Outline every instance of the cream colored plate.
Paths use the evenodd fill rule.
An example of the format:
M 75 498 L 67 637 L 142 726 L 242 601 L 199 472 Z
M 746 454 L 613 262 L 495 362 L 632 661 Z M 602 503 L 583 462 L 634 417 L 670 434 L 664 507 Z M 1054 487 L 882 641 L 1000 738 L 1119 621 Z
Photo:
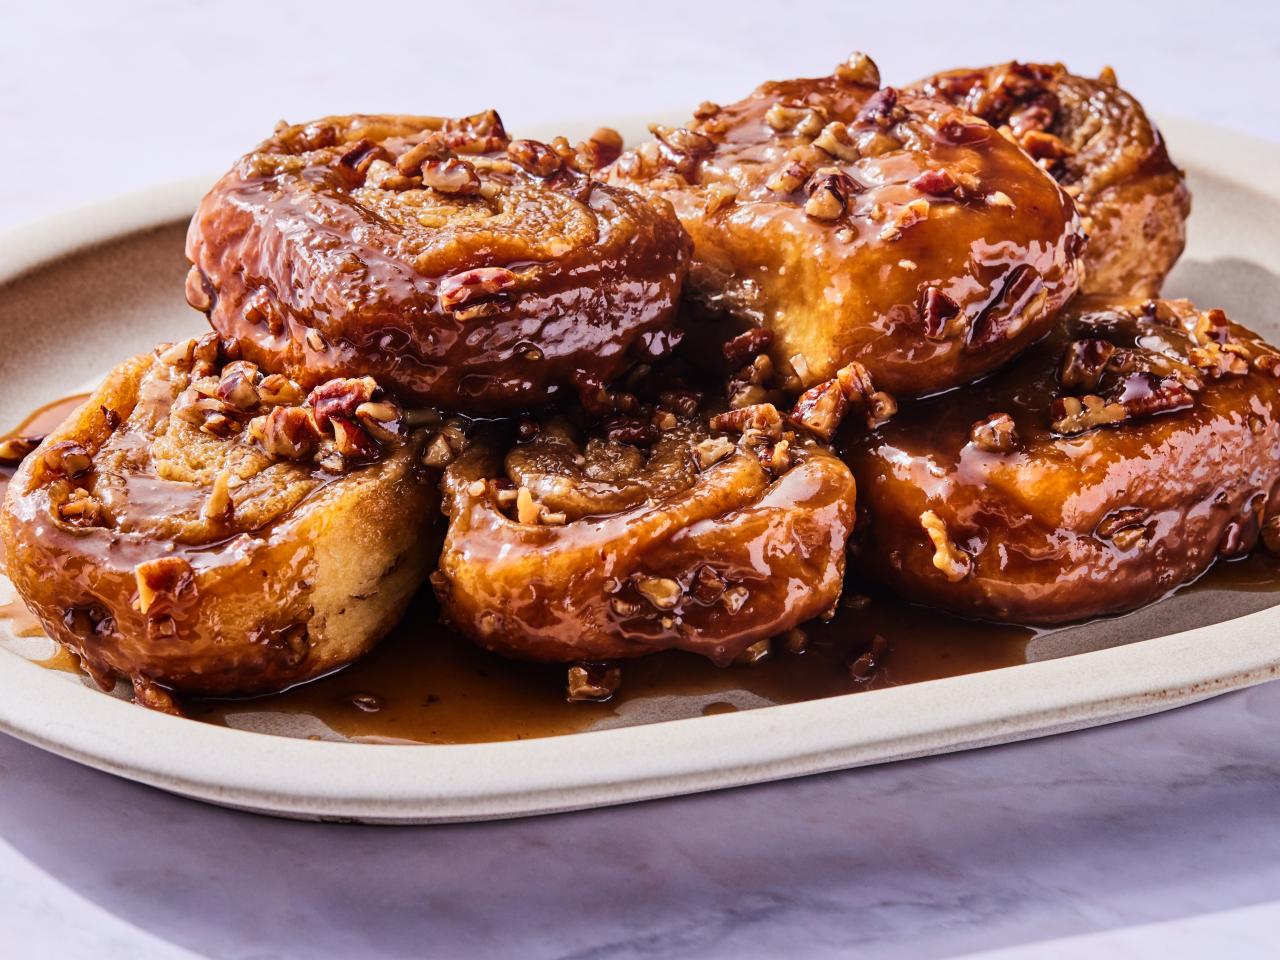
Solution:
M 1041 662 L 903 687 L 716 716 L 676 719 L 542 740 L 459 746 L 393 746 L 310 741 L 211 726 L 150 712 L 101 693 L 72 675 L 40 668 L 16 653 L 20 644 L 0 622 L 0 730 L 79 762 L 180 794 L 239 808 L 293 817 L 402 823 L 497 818 L 567 810 L 719 788 L 1040 736 L 1156 712 L 1272 678 L 1280 664 L 1280 615 L 1267 594 L 1219 590 L 1188 594 L 1133 616 L 1052 635 L 1033 651 Z M 183 303 L 182 226 L 206 184 L 188 183 L 158 189 L 43 222 L 0 238 L 0 422 L 12 425 L 23 413 L 97 377 L 114 361 L 202 327 L 204 321 Z M 1190 245 L 1166 292 L 1226 308 L 1232 316 L 1280 341 L 1280 236 L 1280 188 L 1274 183 L 1280 148 L 1183 121 L 1163 122 L 1174 155 L 1189 169 L 1195 200 Z M 0 581 L 0 603 L 10 595 L 8 582 Z

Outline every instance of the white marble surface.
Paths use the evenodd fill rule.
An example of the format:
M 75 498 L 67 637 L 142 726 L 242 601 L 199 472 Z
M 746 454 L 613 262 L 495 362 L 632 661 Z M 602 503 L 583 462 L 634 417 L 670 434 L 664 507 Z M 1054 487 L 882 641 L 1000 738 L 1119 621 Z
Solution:
M 1005 957 L 1274 957 L 1280 922 L 1280 685 L 1273 684 L 1160 716 L 1052 739 L 712 795 L 522 822 L 412 830 L 286 823 L 200 806 L 99 774 L 0 736 L 0 956 L 69 958 L 478 956 L 615 958 L 728 956 Z M 762 78 L 826 69 L 853 46 L 870 50 L 891 82 L 944 66 L 1010 57 L 1061 59 L 1088 71 L 1110 62 L 1147 105 L 1280 140 L 1280 116 L 1267 86 L 1280 60 L 1280 18 L 1273 3 L 1078 2 L 1051 7 L 1025 3 L 791 4 L 636 4 L 500 3 L 472 4 L 9 3 L 0 20 L 0 228 L 167 179 L 217 171 L 278 119 L 364 109 L 451 113 L 498 105 L 511 126 L 570 117 L 643 113 L 733 97 Z

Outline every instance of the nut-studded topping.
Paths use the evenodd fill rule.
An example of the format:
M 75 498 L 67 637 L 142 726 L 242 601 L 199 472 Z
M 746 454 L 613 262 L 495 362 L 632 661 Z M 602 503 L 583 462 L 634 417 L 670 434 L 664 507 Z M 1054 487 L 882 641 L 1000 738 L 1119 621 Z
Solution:
M 371 188 L 398 192 L 415 188 L 420 184 L 420 179 L 416 177 L 410 177 L 399 174 L 391 163 L 382 159 L 376 159 L 370 164 L 366 173 L 365 184 Z
M 354 421 L 340 416 L 334 416 L 328 421 L 334 435 L 334 448 L 345 460 L 356 461 L 367 461 L 376 459 L 380 453 L 380 449 L 369 433 Z
M 360 405 L 372 401 L 379 388 L 376 381 L 370 376 L 358 378 L 336 378 L 314 388 L 308 396 L 307 402 L 313 409 L 316 426 L 322 431 L 328 430 L 330 418 L 339 416 L 351 419 Z
M 809 388 L 798 400 L 788 419 L 795 425 L 826 441 L 831 440 L 851 405 L 863 409 L 869 427 L 874 428 L 887 421 L 897 410 L 896 401 L 887 393 L 875 390 L 870 374 L 862 364 L 855 361 L 839 370 L 834 378 Z
M 922 289 L 917 302 L 917 309 L 922 319 L 925 337 L 932 340 L 942 340 L 948 336 L 950 322 L 960 315 L 960 307 L 956 301 L 936 287 L 927 286 Z
M 1052 427 L 1056 432 L 1066 435 L 1081 433 L 1099 426 L 1122 422 L 1127 416 L 1124 405 L 1116 401 L 1109 402 L 1097 395 L 1086 395 L 1079 398 L 1071 396 L 1056 398 L 1051 408 Z
M 481 113 L 458 119 L 449 119 L 441 132 L 445 143 L 449 148 L 459 153 L 470 154 L 481 154 L 505 149 L 509 140 L 500 117 L 495 110 L 490 109 Z
M 667 611 L 673 610 L 678 604 L 683 594 L 683 590 L 679 582 L 672 578 L 641 575 L 635 578 L 636 591 L 658 610 Z
M 805 106 L 774 103 L 765 114 L 765 123 L 774 130 L 780 132 L 790 132 L 797 136 L 809 139 L 816 137 L 823 128 L 825 116 L 821 108 Z
M 1074 341 L 1067 345 L 1060 368 L 1059 381 L 1066 390 L 1092 390 L 1096 388 L 1101 377 L 1116 352 L 1115 346 L 1108 341 L 1096 338 L 1087 338 Z
M 86 449 L 74 441 L 64 440 L 53 444 L 42 453 L 43 466 L 53 473 L 73 479 L 83 476 L 92 468 L 92 458 Z
M 66 498 L 56 504 L 57 515 L 62 521 L 71 525 L 85 527 L 97 525 L 101 517 L 102 504 L 86 490 L 82 488 L 73 488 L 67 492 Z
M 189 562 L 183 557 L 169 556 L 146 561 L 137 565 L 135 575 L 138 595 L 135 607 L 146 616 L 162 602 L 166 609 L 176 602 L 193 599 L 197 592 L 194 572 Z
M 272 374 L 263 378 L 256 387 L 261 403 L 265 405 L 288 405 L 301 403 L 304 395 L 302 388 L 298 383 L 280 374 Z
M 599 170 L 616 160 L 621 154 L 624 142 L 620 133 L 613 128 L 600 127 L 588 139 L 578 144 L 575 151 L 575 164 L 580 172 L 589 173 Z
M 846 212 L 849 197 L 861 188 L 851 177 L 834 167 L 819 168 L 807 185 L 808 199 L 804 206 L 805 213 L 812 218 L 823 220 L 836 220 Z
M 527 139 L 513 140 L 507 149 L 508 156 L 527 172 L 540 177 L 547 177 L 561 169 L 562 161 L 558 154 L 545 144 L 539 141 Z
M 934 549 L 933 564 L 949 581 L 958 582 L 969 576 L 972 568 L 972 561 L 969 555 L 960 548 L 950 539 L 945 522 L 932 510 L 928 510 L 920 515 L 920 523 L 932 544 Z
M 382 146 L 367 139 L 360 139 L 350 145 L 339 158 L 339 164 L 362 178 L 366 176 L 369 168 L 374 161 L 390 162 L 391 156 Z
M 423 184 L 442 194 L 469 196 L 480 192 L 480 180 L 473 166 L 465 160 L 450 158 L 442 160 L 428 160 L 422 164 L 422 178 Z
M 516 285 L 517 277 L 513 271 L 499 267 L 483 267 L 452 275 L 441 280 L 437 289 L 438 302 L 443 310 L 454 311 L 463 306 L 498 296 Z
M 881 240 L 893 240 L 898 238 L 904 230 L 928 218 L 931 210 L 930 202 L 924 198 L 918 198 L 902 206 L 894 217 L 882 230 L 879 236 Z
M 784 422 L 782 416 L 772 403 L 760 403 L 719 414 L 711 418 L 710 425 L 712 430 L 743 434 L 753 432 L 771 439 L 781 439 Z
M 975 446 L 987 452 L 998 453 L 1006 453 L 1017 449 L 1019 443 L 1013 418 L 1005 413 L 995 413 L 974 423 L 971 428 L 970 437 Z
M 431 133 L 422 141 L 412 146 L 397 158 L 395 165 L 397 172 L 403 176 L 408 177 L 418 174 L 428 160 L 445 160 L 451 155 L 443 136 L 438 133 Z
M 722 351 L 731 368 L 741 368 L 759 355 L 766 354 L 773 342 L 773 334 L 769 329 L 754 327 L 736 336 L 723 345 Z
M 247 361 L 237 361 L 227 365 L 223 368 L 217 389 L 217 398 L 239 411 L 247 411 L 259 406 L 260 396 L 256 386 L 261 376 L 256 365 Z
M 355 416 L 360 425 L 376 439 L 382 442 L 392 442 L 403 436 L 405 428 L 403 414 L 398 405 L 388 399 L 382 401 L 361 403 L 355 410 Z
M 590 701 L 601 702 L 609 700 L 619 688 L 621 683 L 621 670 L 617 665 L 602 663 L 590 662 L 572 665 L 567 671 L 567 699 L 571 701 Z
M 301 460 L 315 451 L 322 437 L 310 411 L 302 407 L 285 406 L 272 408 L 266 415 L 255 418 L 249 425 L 249 436 L 258 442 L 268 455 L 282 459 Z
M 905 109 L 898 104 L 898 91 L 892 87 L 883 87 L 864 103 L 857 116 L 858 122 L 873 123 L 886 126 L 903 118 L 906 114 Z
M 736 448 L 732 442 L 721 436 L 704 440 L 697 444 L 694 449 L 701 470 L 705 470 L 726 458 L 733 453 Z
M 714 142 L 705 135 L 683 127 L 671 127 L 658 124 L 651 124 L 648 129 L 658 140 L 673 152 L 691 157 L 711 153 L 715 147 Z
M 879 69 L 872 59 L 862 51 L 854 51 L 846 62 L 839 65 L 835 68 L 835 76 L 842 81 L 868 86 L 879 87 L 881 81 Z
M 1059 160 L 1074 155 L 1075 151 L 1055 135 L 1036 129 L 1032 129 L 1023 134 L 1019 139 L 1019 145 L 1034 159 L 1048 166 Z
M 846 162 L 856 161 L 862 155 L 858 145 L 851 136 L 846 125 L 838 121 L 833 121 L 824 127 L 813 141 L 813 145 L 834 157 Z
M 1243 376 L 1249 372 L 1249 361 L 1233 349 L 1234 344 L 1228 344 L 1224 347 L 1215 342 L 1210 341 L 1201 346 L 1192 347 L 1188 354 L 1188 358 L 1193 365 L 1215 379 L 1230 376 Z
M 768 190 L 778 193 L 790 193 L 799 189 L 808 179 L 811 174 L 810 168 L 799 160 L 794 160 L 770 177 L 766 184 Z
M 930 169 L 923 172 L 910 181 L 910 185 L 928 196 L 937 197 L 956 196 L 960 191 L 960 186 L 950 172 L 944 169 Z
M 737 189 L 725 183 L 714 183 L 708 188 L 704 208 L 705 214 L 709 216 L 714 214 L 734 203 L 738 195 Z

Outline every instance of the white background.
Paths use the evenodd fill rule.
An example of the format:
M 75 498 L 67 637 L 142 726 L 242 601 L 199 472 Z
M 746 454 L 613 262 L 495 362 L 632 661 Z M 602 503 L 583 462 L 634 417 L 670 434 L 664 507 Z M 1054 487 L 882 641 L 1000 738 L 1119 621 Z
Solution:
M 1160 717 L 1044 741 L 704 797 L 518 823 L 405 830 L 289 824 L 206 808 L 97 774 L 0 736 L 0 955 L 78 957 L 487 956 L 539 957 L 812 956 L 932 957 L 994 951 L 1003 957 L 1273 956 L 1280 915 L 1280 686 L 1275 684 Z M 284 117 L 294 121 L 356 110 L 453 114 L 497 106 L 511 128 L 558 119 L 658 113 L 740 96 L 762 79 L 825 72 L 856 46 L 875 57 L 887 82 L 904 82 L 934 69 L 1010 58 L 1062 60 L 1081 73 L 1114 64 L 1121 81 L 1154 111 L 1185 115 L 1280 141 L 1274 86 L 1280 63 L 1280 6 L 1273 3 L 715 3 L 386 3 L 4 3 L 0 3 L 0 228 L 164 181 L 219 172 Z

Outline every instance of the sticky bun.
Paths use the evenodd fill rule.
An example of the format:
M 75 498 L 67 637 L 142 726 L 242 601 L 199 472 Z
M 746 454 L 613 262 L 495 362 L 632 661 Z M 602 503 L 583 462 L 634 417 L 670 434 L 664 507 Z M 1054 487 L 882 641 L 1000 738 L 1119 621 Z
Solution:
M 674 343 L 673 317 L 688 259 L 689 241 L 668 205 L 608 186 L 588 174 L 619 154 L 621 138 L 606 128 L 574 148 L 560 138 L 548 144 L 508 137 L 496 112 L 459 119 L 405 116 L 344 116 L 281 128 L 227 173 L 203 200 L 188 232 L 188 299 L 222 335 L 240 338 L 246 358 L 309 387 L 333 378 L 371 376 L 406 400 L 482 414 L 525 409 L 555 397 L 579 373 L 608 380 L 635 363 L 664 355 Z
M 829 77 L 765 83 L 744 100 L 726 107 L 705 103 L 686 127 L 653 126 L 655 139 L 626 154 L 605 171 L 609 181 L 670 200 L 694 240 L 694 260 L 687 289 L 702 303 L 774 334 L 773 360 L 797 388 L 824 381 L 849 362 L 862 362 L 879 386 L 896 395 L 918 396 L 964 384 L 989 372 L 1043 335 L 1078 285 L 1078 260 L 1084 241 L 1071 199 L 1022 151 L 985 122 L 943 101 L 880 86 L 878 69 L 860 53 Z
M 1137 100 L 1119 86 L 1109 67 L 1096 79 L 1070 74 L 1063 66 L 1012 62 L 984 68 L 946 71 L 919 82 L 912 88 L 927 96 L 944 98 L 989 121 L 1049 171 L 1076 200 L 1089 241 L 1085 254 L 1084 292 L 1153 297 L 1158 294 L 1163 280 L 1183 250 L 1190 199 L 1182 173 L 1170 160 L 1162 137 Z
M 0 524 L 9 576 L 51 637 L 61 642 L 103 686 L 131 679 L 142 703 L 169 706 L 167 691 L 227 695 L 272 691 L 326 673 L 359 657 L 393 626 L 429 572 L 428 526 L 437 514 L 438 494 L 420 464 L 424 430 L 410 428 L 404 411 L 369 378 L 331 380 L 308 392 L 282 374 L 265 376 L 230 343 L 211 335 L 167 346 L 121 364 L 80 408 L 25 459 L 12 480 Z
M 793 626 L 833 610 L 842 588 L 846 540 L 854 522 L 855 486 L 849 469 L 814 437 L 830 430 L 851 404 L 864 404 L 864 394 L 840 381 L 821 387 L 789 418 L 768 402 L 709 415 L 684 399 L 588 428 L 553 415 L 521 425 L 525 439 L 478 438 L 444 474 L 444 500 L 450 521 L 435 587 L 450 623 L 482 646 L 511 656 L 548 662 L 630 658 L 666 649 L 692 650 L 722 665 Z
M 1254 547 L 1260 535 L 1280 545 L 1280 353 L 1217 310 L 1199 310 L 1186 301 L 1081 297 L 1070 307 L 1060 328 L 1004 371 L 964 391 L 910 405 L 873 434 L 848 441 L 844 450 L 859 482 L 860 510 L 865 511 L 857 541 L 862 569 L 874 572 L 907 597 L 936 604 L 966 615 L 1031 623 L 1061 623 L 1134 608 L 1201 574 L 1217 556 L 1236 556 Z

